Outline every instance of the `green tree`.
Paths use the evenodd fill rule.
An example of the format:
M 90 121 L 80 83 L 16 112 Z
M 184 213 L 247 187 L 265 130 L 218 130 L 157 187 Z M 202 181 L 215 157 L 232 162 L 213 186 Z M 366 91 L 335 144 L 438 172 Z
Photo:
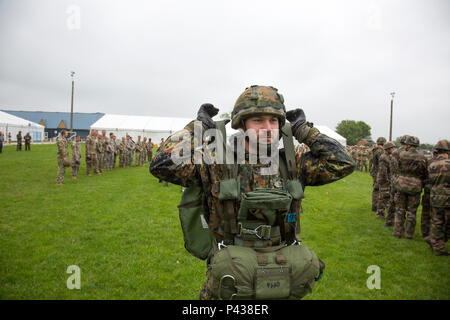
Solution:
M 343 120 L 338 124 L 336 128 L 336 132 L 347 139 L 347 145 L 355 145 L 359 139 L 364 138 L 370 138 L 371 134 L 371 127 L 363 121 L 347 120 Z

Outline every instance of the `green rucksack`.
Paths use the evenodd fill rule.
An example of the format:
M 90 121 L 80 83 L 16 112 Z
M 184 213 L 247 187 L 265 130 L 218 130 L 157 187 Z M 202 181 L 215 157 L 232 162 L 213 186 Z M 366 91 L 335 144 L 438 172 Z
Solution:
M 297 179 L 292 131 L 288 123 L 282 129 L 285 156 L 280 156 L 280 168 L 284 189 L 259 189 L 246 193 L 243 198 L 239 199 L 237 171 L 237 166 L 228 166 L 228 173 L 220 183 L 219 200 L 224 203 L 225 210 L 224 241 L 218 245 L 210 232 L 204 212 L 204 193 L 200 186 L 189 187 L 185 189 L 179 206 L 179 214 L 186 250 L 194 256 L 203 260 L 210 258 L 209 270 L 212 276 L 213 286 L 212 291 L 217 298 L 262 299 L 275 299 L 300 298 L 311 291 L 315 280 L 320 279 L 325 265 L 312 251 L 298 241 L 295 234 L 300 232 L 299 214 L 298 210 L 299 202 L 304 196 L 301 184 Z M 254 225 L 255 220 L 247 220 L 248 211 L 259 210 L 265 218 L 267 224 Z M 280 246 L 270 244 L 266 247 L 271 235 L 280 236 L 282 241 Z M 260 238 L 252 243 L 261 247 L 245 247 L 247 237 Z M 239 212 L 235 214 L 232 203 L 238 198 L 241 204 Z M 218 129 L 222 131 L 222 136 L 226 137 L 224 121 L 216 122 Z

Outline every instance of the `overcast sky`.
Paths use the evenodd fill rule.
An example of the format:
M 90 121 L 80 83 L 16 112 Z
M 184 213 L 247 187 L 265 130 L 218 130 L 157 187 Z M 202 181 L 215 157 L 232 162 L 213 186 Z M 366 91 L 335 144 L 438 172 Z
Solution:
M 0 109 L 56 111 L 70 111 L 71 80 L 70 71 L 75 70 L 75 111 L 138 115 L 171 116 L 193 118 L 199 106 L 206 101 L 212 103 L 223 112 L 230 112 L 237 97 L 248 86 L 255 84 L 275 86 L 283 94 L 287 109 L 303 108 L 309 121 L 334 128 L 342 120 L 361 120 L 371 125 L 373 138 L 389 135 L 390 92 L 395 91 L 394 106 L 393 138 L 406 134 L 417 135 L 422 142 L 435 144 L 438 139 L 449 138 L 450 108 L 450 0 L 357 1 L 239 1 L 235 0 L 219 1 L 124 1 L 0 0 Z

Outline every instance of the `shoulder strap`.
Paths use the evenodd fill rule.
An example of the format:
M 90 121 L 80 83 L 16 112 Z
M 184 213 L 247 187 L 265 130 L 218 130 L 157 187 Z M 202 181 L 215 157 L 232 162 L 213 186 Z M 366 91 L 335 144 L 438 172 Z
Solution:
M 297 174 L 295 156 L 295 150 L 292 132 L 291 126 L 290 124 L 286 122 L 287 123 L 283 126 L 281 131 L 285 153 L 287 169 L 289 176 L 290 179 L 296 180 L 297 178 Z

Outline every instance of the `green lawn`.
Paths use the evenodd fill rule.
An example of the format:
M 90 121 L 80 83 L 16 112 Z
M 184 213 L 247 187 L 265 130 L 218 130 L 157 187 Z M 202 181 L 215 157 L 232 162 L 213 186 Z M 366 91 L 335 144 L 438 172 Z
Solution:
M 0 160 L 0 299 L 198 299 L 200 289 L 205 279 L 205 263 L 191 256 L 184 249 L 182 233 L 179 223 L 177 206 L 181 195 L 181 187 L 170 184 L 166 188 L 148 173 L 148 165 L 114 170 L 99 176 L 86 177 L 84 162 L 78 180 L 71 180 L 70 169 L 66 171 L 64 186 L 56 186 L 56 145 L 32 145 L 32 152 L 16 152 L 14 146 L 4 147 Z M 371 177 L 365 173 L 355 172 L 347 178 L 327 186 L 306 188 L 301 238 L 326 264 L 324 276 L 305 299 L 450 299 L 450 258 L 434 256 L 420 234 L 418 221 L 414 240 L 396 239 L 370 209 Z M 381 289 L 368 290 L 366 283 L 368 277 L 367 268 L 373 264 L 381 268 Z M 66 271 L 71 264 L 81 268 L 81 289 L 68 290 L 66 283 L 69 276 Z

